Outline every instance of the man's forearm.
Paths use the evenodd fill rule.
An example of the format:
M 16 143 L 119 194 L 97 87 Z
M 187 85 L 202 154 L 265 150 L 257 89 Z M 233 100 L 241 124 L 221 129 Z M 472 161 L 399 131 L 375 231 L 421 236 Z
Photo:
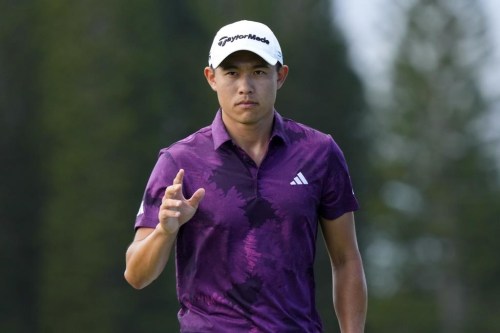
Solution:
M 342 333 L 360 333 L 364 332 L 367 308 L 367 290 L 365 277 L 361 259 L 360 257 L 345 262 L 334 269 L 333 294 L 334 306 Z
M 147 286 L 158 277 L 163 270 L 168 260 L 169 256 L 177 235 L 177 232 L 171 234 L 167 232 L 159 225 L 148 235 L 143 239 L 135 240 L 129 247 L 126 254 L 126 269 L 124 275 L 126 280 L 136 289 L 141 289 Z

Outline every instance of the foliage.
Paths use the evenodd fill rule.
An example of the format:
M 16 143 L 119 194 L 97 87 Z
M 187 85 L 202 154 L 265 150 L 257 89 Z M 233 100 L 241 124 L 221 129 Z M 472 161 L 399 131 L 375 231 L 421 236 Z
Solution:
M 478 74 L 487 50 L 486 37 L 478 4 L 464 1 L 421 0 L 414 3 L 409 12 L 407 28 L 397 55 L 393 70 L 392 104 L 387 109 L 379 110 L 380 135 L 377 144 L 377 180 L 381 191 L 380 201 L 373 201 L 372 211 L 378 224 L 373 228 L 385 231 L 372 234 L 374 241 L 370 247 L 374 252 L 370 270 L 377 278 L 380 288 L 374 288 L 377 304 L 393 303 L 413 314 L 420 313 L 425 303 L 427 327 L 412 325 L 404 332 L 463 332 L 492 331 L 491 322 L 480 320 L 479 313 L 496 313 L 480 295 L 480 280 L 500 268 L 487 253 L 494 253 L 494 245 L 488 240 L 493 232 L 498 231 L 498 224 L 492 224 L 499 212 L 498 206 L 492 203 L 499 197 L 492 165 L 482 142 L 481 133 L 476 124 L 488 110 L 487 101 L 482 94 Z M 397 316 L 381 331 L 406 326 L 408 317 Z M 382 324 L 383 317 L 374 312 L 370 318 L 374 330 Z M 385 288 L 382 276 L 386 277 L 392 288 Z M 385 260 L 377 260 L 376 255 L 386 254 Z M 415 302 L 418 298 L 426 299 L 426 303 Z M 417 295 L 405 298 L 400 296 Z

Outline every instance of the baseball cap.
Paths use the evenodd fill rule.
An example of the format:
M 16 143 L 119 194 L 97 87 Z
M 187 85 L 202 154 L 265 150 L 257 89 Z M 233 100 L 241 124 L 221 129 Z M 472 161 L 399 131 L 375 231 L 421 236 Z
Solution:
M 275 65 L 278 61 L 283 65 L 283 58 L 280 46 L 276 37 L 269 27 L 261 23 L 247 20 L 243 20 L 226 25 L 221 28 L 217 33 L 214 39 L 210 50 L 208 62 L 213 68 L 217 68 L 227 56 L 237 51 L 245 50 L 250 51 L 258 55 L 271 65 Z

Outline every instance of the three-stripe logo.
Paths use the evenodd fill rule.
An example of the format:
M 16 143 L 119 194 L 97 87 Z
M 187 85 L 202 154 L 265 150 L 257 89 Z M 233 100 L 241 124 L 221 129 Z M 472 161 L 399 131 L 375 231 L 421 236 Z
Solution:
M 308 183 L 308 182 L 304 176 L 300 171 L 291 183 L 290 181 L 290 185 L 307 185 Z

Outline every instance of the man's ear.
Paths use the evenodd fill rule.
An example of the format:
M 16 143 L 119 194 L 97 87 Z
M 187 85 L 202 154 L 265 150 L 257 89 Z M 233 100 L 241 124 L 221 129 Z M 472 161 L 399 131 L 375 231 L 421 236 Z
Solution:
M 277 80 L 277 88 L 280 89 L 283 85 L 287 77 L 289 71 L 289 67 L 286 65 L 282 65 L 278 71 Z
M 212 68 L 207 66 L 204 70 L 204 74 L 206 78 L 209 85 L 211 86 L 212 90 L 217 91 L 216 86 L 215 73 L 215 69 Z

